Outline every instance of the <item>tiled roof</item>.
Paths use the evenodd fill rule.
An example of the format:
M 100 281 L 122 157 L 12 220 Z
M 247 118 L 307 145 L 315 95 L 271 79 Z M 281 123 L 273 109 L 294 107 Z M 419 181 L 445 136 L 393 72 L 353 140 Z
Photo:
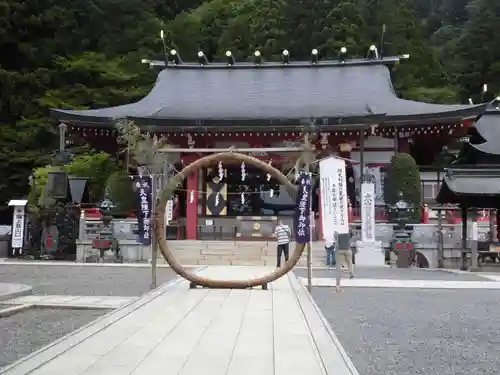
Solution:
M 182 124 L 186 126 L 235 126 L 239 124 L 256 125 L 313 123 L 319 126 L 336 126 L 348 124 L 422 124 L 456 122 L 466 118 L 473 118 L 484 112 L 484 105 L 438 105 L 400 99 L 396 96 L 392 84 L 389 70 L 384 61 L 369 61 L 362 60 L 343 64 L 326 62 L 322 63 L 266 64 L 259 66 L 244 64 L 232 66 L 212 65 L 204 66 L 184 64 L 163 69 L 159 74 L 156 84 L 148 95 L 138 102 L 109 108 L 86 110 L 52 110 L 53 116 L 62 122 L 77 124 L 111 123 L 115 120 L 129 118 L 142 125 L 171 126 Z
M 500 155 L 500 144 L 496 142 L 500 139 L 500 110 L 493 108 L 489 108 L 484 114 L 476 123 L 475 127 L 479 134 L 485 139 L 485 143 L 475 144 L 470 145 L 479 151 L 487 154 L 494 155 Z
M 441 187 L 436 199 L 437 202 L 442 204 L 449 203 L 461 204 L 469 207 L 484 208 L 500 208 L 500 169 L 448 169 L 442 181 Z

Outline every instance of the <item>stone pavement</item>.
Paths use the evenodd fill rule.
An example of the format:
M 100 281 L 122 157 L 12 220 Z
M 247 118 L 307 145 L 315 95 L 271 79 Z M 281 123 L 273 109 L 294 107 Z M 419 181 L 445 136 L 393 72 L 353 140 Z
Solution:
M 2 301 L 20 296 L 30 294 L 32 293 L 32 287 L 28 286 L 29 285 L 18 284 L 6 283 L 0 282 L 0 301 Z
M 133 301 L 136 297 L 97 296 L 81 296 L 49 295 L 33 295 L 29 296 L 25 296 L 3 301 L 2 303 L 6 305 L 30 305 L 33 307 L 58 308 L 72 308 L 76 309 L 80 308 L 85 309 L 114 309 L 124 305 Z
M 314 287 L 312 293 L 314 299 L 333 328 L 337 336 L 361 375 L 413 375 L 417 374 L 434 375 L 500 375 L 500 362 L 497 355 L 499 342 L 500 316 L 497 312 L 500 295 L 500 289 L 399 288 L 398 287 L 346 287 L 343 293 L 332 293 L 332 287 Z M 439 271 L 420 271 L 434 277 L 444 276 Z M 400 272 L 387 268 L 385 279 L 389 279 L 389 275 Z
M 262 375 L 328 375 L 359 375 L 310 295 L 291 272 L 289 275 L 269 285 L 269 290 L 224 290 L 204 289 L 188 290 L 188 282 L 177 279 L 114 311 L 77 331 L 0 371 L 0 374 L 75 375 L 133 374 L 192 375 L 196 374 L 231 375 L 257 374 Z M 236 267 L 212 266 L 199 271 L 203 276 L 225 279 L 235 279 L 259 276 L 271 270 L 263 267 Z
M 341 279 L 341 287 L 353 287 L 376 288 L 406 288 L 429 289 L 500 289 L 500 281 L 468 281 L 430 280 L 405 280 L 383 279 Z M 336 282 L 335 278 L 312 278 L 312 286 L 327 287 L 331 287 L 335 286 Z M 307 278 L 300 278 L 300 281 L 305 285 L 307 285 Z

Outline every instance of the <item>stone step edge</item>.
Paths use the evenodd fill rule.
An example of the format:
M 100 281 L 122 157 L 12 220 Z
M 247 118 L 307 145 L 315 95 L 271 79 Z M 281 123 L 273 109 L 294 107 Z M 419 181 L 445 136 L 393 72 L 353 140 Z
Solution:
M 35 305 L 33 304 L 20 304 L 18 305 L 13 305 L 9 307 L 1 309 L 0 310 L 0 318 L 8 317 L 13 315 L 35 307 Z

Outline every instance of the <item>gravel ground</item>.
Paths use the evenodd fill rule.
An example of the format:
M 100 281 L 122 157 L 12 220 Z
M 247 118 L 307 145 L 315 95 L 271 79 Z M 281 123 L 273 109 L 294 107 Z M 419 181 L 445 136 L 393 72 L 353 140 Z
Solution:
M 30 265 L 17 265 L 1 264 L 0 269 L 0 282 L 25 284 L 33 287 L 33 294 L 70 295 L 79 295 L 88 296 L 92 295 L 107 296 L 138 296 L 150 291 L 151 273 L 151 268 L 133 267 L 72 266 Z M 175 273 L 169 268 L 157 268 L 157 274 L 158 286 L 176 277 Z
M 469 274 L 459 274 L 445 271 L 437 270 L 411 269 L 404 269 L 384 267 L 359 267 L 355 269 L 356 277 L 366 279 L 383 279 L 406 280 L 424 280 L 465 281 L 493 281 L 491 280 L 477 275 Z M 313 278 L 335 278 L 335 269 L 327 269 L 323 270 L 313 270 Z M 295 269 L 294 272 L 298 277 L 307 277 L 307 269 Z
M 500 322 L 497 303 L 500 299 L 500 291 L 472 290 L 415 290 L 360 288 L 347 288 L 343 293 L 333 294 L 331 288 L 322 288 L 318 287 L 313 289 L 313 296 L 346 350 L 350 355 L 361 375 L 412 375 L 416 374 L 433 375 L 496 375 L 500 373 L 500 361 L 498 357 Z
M 56 340 L 107 313 L 105 310 L 65 310 L 31 309 L 11 316 L 0 319 L 0 358 L 0 367 L 6 366 Z

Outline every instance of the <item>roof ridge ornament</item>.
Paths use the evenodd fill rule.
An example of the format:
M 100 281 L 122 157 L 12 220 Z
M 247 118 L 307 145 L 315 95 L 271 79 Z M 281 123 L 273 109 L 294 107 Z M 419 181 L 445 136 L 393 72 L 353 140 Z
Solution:
M 286 49 L 284 49 L 281 54 L 282 58 L 284 64 L 287 65 L 290 63 L 290 54 L 288 50 Z
M 225 54 L 227 59 L 227 62 L 228 66 L 233 66 L 235 64 L 235 60 L 234 56 L 230 50 L 227 50 Z
M 339 60 L 341 63 L 345 63 L 346 59 L 347 49 L 344 45 L 340 50 L 339 56 Z
M 367 55 L 367 59 L 373 60 L 377 59 L 377 61 L 380 57 L 379 56 L 378 50 L 376 46 L 377 45 L 371 45 L 369 48 Z
M 317 64 L 319 59 L 318 54 L 318 49 L 314 48 L 311 52 L 311 63 L 313 64 Z
M 171 49 L 170 52 L 170 56 L 172 60 L 174 65 L 179 65 L 183 62 L 179 54 L 176 49 Z
M 254 53 L 254 61 L 256 65 L 258 65 L 262 64 L 263 60 L 263 58 L 261 52 L 258 50 L 257 49 Z
M 204 66 L 209 64 L 208 60 L 204 52 L 200 50 L 197 55 L 198 55 L 198 61 L 201 66 Z

